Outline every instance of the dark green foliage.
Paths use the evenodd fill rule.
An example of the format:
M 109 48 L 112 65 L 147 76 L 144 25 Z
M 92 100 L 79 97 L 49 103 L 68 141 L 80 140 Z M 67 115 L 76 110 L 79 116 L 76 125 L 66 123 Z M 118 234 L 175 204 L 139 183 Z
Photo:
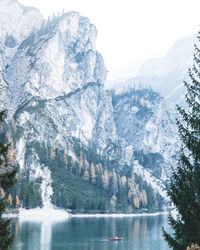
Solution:
M 19 195 L 20 205 L 21 206 L 27 209 L 29 209 L 37 207 L 42 207 L 42 203 L 40 187 L 40 180 L 36 180 L 35 182 L 30 182 L 29 179 L 24 177 L 25 176 L 20 176 L 20 177 L 17 184 L 11 192 L 12 197 L 16 197 L 17 193 Z M 14 202 L 13 202 L 14 204 L 16 203 Z
M 0 112 L 0 122 L 4 122 L 4 119 L 7 114 L 7 110 L 4 110 Z
M 3 142 L 0 142 L 0 154 L 3 155 L 1 154 L 5 155 L 9 148 L 9 145 L 7 145 Z
M 30 181 L 29 178 L 28 174 L 28 170 L 27 169 L 26 175 L 22 173 L 19 175 L 17 183 L 11 188 L 8 189 L 8 193 L 10 193 L 12 197 L 13 203 L 12 201 L 12 205 L 9 205 L 9 208 L 14 208 L 17 206 L 16 201 L 16 196 L 18 196 L 20 203 L 20 207 L 22 207 L 28 209 L 34 208 L 37 207 L 42 207 L 41 188 L 40 189 L 41 182 L 41 178 L 38 178 L 35 180 Z
M 162 98 L 159 93 L 155 92 L 150 88 L 136 89 L 133 87 L 134 88 L 129 88 L 125 91 L 119 94 L 117 94 L 116 95 L 115 90 L 111 90 L 112 100 L 113 107 L 122 99 L 127 98 L 127 100 L 131 101 L 131 104 L 140 108 L 140 109 L 145 108 L 146 108 L 146 111 L 149 110 L 148 108 L 142 105 L 140 101 L 142 97 L 145 100 L 147 100 L 153 104 L 159 103 L 160 102 Z
M 82 212 L 86 213 L 93 212 L 110 212 L 110 201 L 113 195 L 117 196 L 116 203 L 115 212 L 130 212 L 130 206 L 134 212 L 135 208 L 133 203 L 134 195 L 129 200 L 127 196 L 130 188 L 127 182 L 125 186 L 120 185 L 120 179 L 123 174 L 127 179 L 131 177 L 131 172 L 128 166 L 124 167 L 126 170 L 120 173 L 115 172 L 115 178 L 113 178 L 113 168 L 116 167 L 117 162 L 113 162 L 103 158 L 98 155 L 92 150 L 84 146 L 75 138 L 70 138 L 70 147 L 73 152 L 75 152 L 78 162 L 74 162 L 71 157 L 67 155 L 67 165 L 64 159 L 64 151 L 59 149 L 55 149 L 55 157 L 52 158 L 50 153 L 52 149 L 48 146 L 38 144 L 40 143 L 31 144 L 30 152 L 31 154 L 32 150 L 36 151 L 40 159 L 41 164 L 48 166 L 51 171 L 53 193 L 52 197 L 52 203 L 57 206 L 63 208 L 71 209 L 73 213 Z M 142 209 L 150 209 L 150 211 L 156 211 L 161 210 L 163 202 L 159 195 L 155 197 L 153 193 L 153 189 L 144 182 L 143 182 L 141 178 L 135 175 L 135 182 L 139 184 L 140 188 L 140 192 L 145 189 L 146 191 L 148 199 L 148 205 L 143 206 L 141 202 L 141 207 L 137 211 L 139 212 L 144 210 Z M 105 170 L 108 172 L 108 176 L 111 174 L 108 187 L 106 188 L 102 180 L 102 176 Z M 84 163 L 80 170 L 79 162 L 81 157 L 88 162 L 89 166 L 86 167 Z M 95 182 L 92 178 L 91 163 L 95 168 L 95 173 L 96 175 Z M 84 173 L 87 168 L 89 176 L 88 180 L 84 180 Z M 96 165 L 101 164 L 102 168 L 102 172 L 98 172 Z M 25 204 L 22 195 L 20 195 L 22 204 Z
M 134 155 L 136 160 L 138 160 L 139 163 L 146 168 L 148 168 L 152 173 L 154 175 L 158 178 L 160 178 L 162 173 L 162 164 L 164 164 L 164 160 L 162 155 L 158 153 L 147 153 L 145 154 L 142 149 L 141 151 L 134 151 Z
M 173 168 L 169 184 L 167 186 L 167 192 L 171 200 L 175 206 L 178 212 L 178 218 L 173 218 L 170 214 L 169 218 L 169 222 L 174 232 L 173 236 L 163 230 L 164 238 L 173 249 L 182 250 L 194 243 L 200 244 L 200 170 L 200 98 L 200 73 L 199 69 L 200 63 L 200 49 L 195 45 L 194 61 L 194 65 L 189 71 L 189 82 L 185 82 L 186 91 L 186 95 L 185 97 L 188 108 L 184 109 L 178 107 L 178 110 L 182 119 L 177 121 L 180 137 L 182 144 L 180 151 L 178 164 L 176 168 Z
M 7 198 L 3 196 L 0 200 L 0 250 L 9 250 L 14 238 L 11 234 L 11 220 L 9 219 L 3 218 L 2 216 L 5 211 L 7 203 Z M 16 169 L 9 168 L 7 164 L 6 160 L 1 160 L 0 169 L 0 187 L 4 189 L 5 192 L 6 190 L 14 184 L 15 180 L 16 173 Z M 8 152 L 9 145 L 6 145 L 4 141 L 0 141 L 0 155 L 6 159 L 5 154 L 6 156 L 7 150 Z M 0 122 L 3 122 L 6 111 L 1 111 L 0 114 Z
M 78 164 L 76 163 L 72 167 L 71 158 L 72 157 L 68 157 L 68 168 L 67 170 L 63 158 L 63 151 L 57 150 L 55 159 L 51 159 L 49 155 L 49 149 L 39 145 L 40 144 L 35 144 L 34 146 L 40 158 L 41 163 L 46 164 L 50 168 L 53 181 L 52 187 L 53 189 L 52 203 L 59 207 L 71 209 L 74 212 L 104 211 L 107 211 L 109 202 L 109 197 L 107 193 L 94 187 L 89 184 L 88 182 L 81 179 L 78 172 Z M 73 149 L 80 153 L 80 146 L 76 142 Z
M 11 219 L 1 218 L 0 219 L 0 250 L 6 250 L 10 249 L 11 244 L 12 245 L 14 238 L 15 237 L 11 236 L 11 228 L 10 230 Z M 0 205 L 0 209 L 2 209 L 1 203 Z M 3 203 L 6 203 L 6 200 L 4 200 Z M 1 199 L 0 204 L 2 201 Z
M 5 190 L 6 190 L 10 187 L 13 186 L 16 180 L 15 179 L 16 174 L 17 170 L 15 169 L 13 169 L 13 171 L 0 176 L 0 186 Z
M 58 168 L 54 174 L 53 179 L 54 179 L 53 186 L 54 194 L 53 192 L 52 202 L 58 207 L 71 209 L 74 212 L 85 212 L 87 213 L 93 211 L 103 212 L 108 211 L 109 205 L 109 195 L 105 192 L 94 187 L 89 184 L 88 182 L 81 179 L 72 173 L 69 172 L 62 168 Z

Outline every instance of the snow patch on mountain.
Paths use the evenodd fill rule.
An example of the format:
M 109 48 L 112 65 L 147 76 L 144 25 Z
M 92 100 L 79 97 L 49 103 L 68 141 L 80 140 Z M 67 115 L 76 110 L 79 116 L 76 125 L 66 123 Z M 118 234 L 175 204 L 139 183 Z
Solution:
M 39 174 L 42 178 L 41 189 L 41 195 L 44 209 L 45 208 L 52 208 L 53 206 L 51 202 L 51 195 L 53 194 L 53 190 L 51 184 L 52 184 L 51 173 L 49 169 L 45 166 L 40 170 Z
M 25 161 L 26 146 L 25 142 L 24 137 L 21 137 L 18 141 L 16 147 L 17 150 L 16 155 L 16 161 L 18 162 L 20 169 L 20 171 L 24 169 Z

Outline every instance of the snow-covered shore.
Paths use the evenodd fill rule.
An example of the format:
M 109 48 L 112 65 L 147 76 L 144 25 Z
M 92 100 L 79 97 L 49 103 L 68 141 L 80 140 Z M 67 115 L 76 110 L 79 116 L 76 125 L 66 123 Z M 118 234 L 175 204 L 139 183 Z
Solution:
M 20 222 L 21 221 L 31 221 L 35 222 L 46 221 L 53 222 L 64 221 L 70 218 L 87 218 L 94 217 L 92 218 L 110 217 L 117 218 L 132 217 L 153 216 L 157 216 L 163 214 L 168 214 L 168 212 L 145 213 L 131 214 L 126 214 L 120 213 L 114 214 L 72 214 L 66 211 L 61 209 L 51 208 L 36 208 L 34 209 L 19 209 L 19 213 L 13 214 L 12 213 L 3 215 L 6 217 L 13 218 L 18 218 Z
M 19 212 L 15 214 L 10 213 L 6 214 L 4 214 L 4 217 L 13 218 L 18 218 L 20 222 L 23 221 L 27 221 L 40 222 L 44 221 L 53 222 L 63 221 L 68 219 L 71 215 L 66 211 L 65 210 L 52 208 L 51 207 L 49 208 L 44 208 L 26 209 L 19 209 Z

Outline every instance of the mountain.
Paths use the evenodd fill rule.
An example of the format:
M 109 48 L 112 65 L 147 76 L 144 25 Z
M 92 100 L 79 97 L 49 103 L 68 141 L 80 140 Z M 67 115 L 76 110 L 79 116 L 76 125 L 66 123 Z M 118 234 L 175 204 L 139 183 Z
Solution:
M 112 99 L 114 111 L 114 115 L 117 132 L 120 138 L 124 138 L 127 144 L 132 145 L 135 159 L 139 161 L 140 164 L 150 171 L 153 175 L 162 180 L 166 180 L 171 166 L 175 164 L 177 154 L 180 146 L 176 124 L 177 113 L 174 104 L 167 102 L 159 93 L 154 91 L 150 88 L 134 89 L 136 88 L 129 88 L 128 90 L 118 94 L 113 91 Z
M 123 79 L 113 82 L 109 88 L 112 88 L 112 100 L 114 112 L 114 117 L 118 136 L 125 139 L 125 143 L 132 146 L 133 150 L 134 159 L 147 170 L 160 180 L 167 180 L 171 167 L 176 165 L 177 156 L 179 152 L 180 144 L 176 123 L 176 119 L 178 115 L 176 108 L 176 104 L 183 106 L 185 105 L 184 100 L 185 95 L 184 80 L 187 80 L 187 75 L 188 67 L 192 65 L 193 48 L 195 39 L 194 36 L 186 36 L 177 41 L 169 50 L 165 57 L 161 58 L 148 60 L 141 67 L 138 76 L 128 79 Z
M 20 4 L 14 0 L 0 0 L 0 21 L 1 25 L 0 34 L 0 65 L 6 67 L 7 63 L 8 65 L 10 61 L 16 51 L 16 50 L 19 45 L 30 33 L 34 29 L 39 28 L 43 20 L 43 19 L 40 13 L 37 9 L 29 7 L 25 7 Z
M 188 69 L 192 64 L 195 39 L 195 35 L 190 35 L 182 38 L 175 43 L 168 51 L 165 57 L 161 58 L 151 59 L 143 63 L 140 68 L 139 72 L 137 76 L 129 79 L 124 79 L 115 81 L 106 85 L 109 89 L 114 88 L 119 92 L 124 88 L 136 86 L 137 87 L 141 86 L 146 87 L 150 86 L 153 90 L 158 92 L 166 99 L 170 102 L 182 103 L 183 101 L 185 90 L 184 91 L 183 80 L 187 80 L 187 75 Z
M 0 102 L 3 107 L 6 99 L 7 99 L 6 93 L 7 91 L 7 85 L 4 79 L 4 75 L 2 74 L 4 70 L 9 64 L 15 54 L 18 47 L 25 38 L 30 34 L 33 29 L 38 29 L 41 25 L 43 21 L 43 18 L 38 10 L 34 8 L 30 7 L 25 7 L 20 4 L 16 1 L 12 0 L 0 0 L 0 26 L 1 24 L 0 33 L 0 72 L 1 94 L 2 98 L 1 98 Z M 5 107 L 7 107 L 6 103 Z
M 16 0 L 8 1 L 0 1 L 2 31 L 1 42 L 1 66 L 0 70 L 1 90 L 1 96 L 0 109 L 8 109 L 7 128 L 6 135 L 11 147 L 6 161 L 11 165 L 17 164 L 19 168 L 18 181 L 14 189 L 9 191 L 12 198 L 11 206 L 21 206 L 26 208 L 55 206 L 71 210 L 75 212 L 114 212 L 119 211 L 128 212 L 149 210 L 154 211 L 162 209 L 166 195 L 162 189 L 163 181 L 155 173 L 144 167 L 137 157 L 134 151 L 134 145 L 121 135 L 118 129 L 113 103 L 113 98 L 110 91 L 105 90 L 104 85 L 107 73 L 102 56 L 96 50 L 95 46 L 97 31 L 94 25 L 90 23 L 89 19 L 76 12 L 72 12 L 44 20 L 38 10 L 22 6 Z

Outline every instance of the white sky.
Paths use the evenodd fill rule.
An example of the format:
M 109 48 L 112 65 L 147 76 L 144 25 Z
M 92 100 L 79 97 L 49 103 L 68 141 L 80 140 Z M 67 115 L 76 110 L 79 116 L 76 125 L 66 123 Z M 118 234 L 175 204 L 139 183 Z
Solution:
M 38 7 L 45 18 L 55 12 L 62 11 L 63 8 L 66 11 L 74 10 L 79 11 L 81 15 L 87 16 L 90 20 L 96 26 L 98 31 L 97 44 L 97 49 L 103 56 L 107 69 L 109 70 L 108 79 L 115 79 L 123 77 L 129 77 L 134 75 L 138 66 L 143 60 L 164 55 L 171 45 L 183 36 L 195 33 L 199 30 L 200 20 L 200 0 L 97 0 L 23 0 L 18 1 L 24 5 Z

